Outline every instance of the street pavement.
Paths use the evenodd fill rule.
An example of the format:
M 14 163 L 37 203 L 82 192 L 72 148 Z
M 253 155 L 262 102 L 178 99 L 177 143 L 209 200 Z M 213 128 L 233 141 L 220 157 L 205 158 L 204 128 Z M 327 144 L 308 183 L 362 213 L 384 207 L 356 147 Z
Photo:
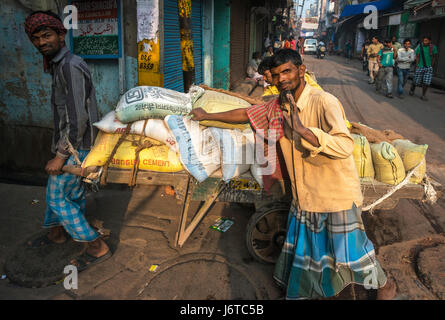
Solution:
M 113 252 L 112 258 L 79 274 L 78 290 L 66 290 L 62 283 L 40 288 L 27 288 L 16 285 L 8 279 L 0 280 L 0 299 L 208 299 L 282 299 L 283 293 L 272 280 L 273 266 L 259 263 L 250 256 L 245 244 L 246 226 L 255 209 L 237 204 L 217 203 L 182 248 L 174 247 L 175 230 L 181 207 L 180 202 L 166 193 L 163 187 L 137 187 L 132 190 L 120 185 L 109 185 L 98 193 L 87 194 L 87 216 L 90 220 L 103 221 L 103 227 L 112 232 L 107 240 Z M 419 96 L 389 99 L 375 91 L 374 87 L 369 84 L 358 60 L 347 62 L 343 57 L 331 56 L 319 61 L 312 56 L 304 56 L 304 62 L 310 71 L 314 72 L 320 85 L 339 98 L 350 121 L 358 121 L 377 129 L 391 129 L 416 143 L 428 143 L 427 162 L 428 175 L 445 185 L 445 108 L 443 102 L 445 92 L 433 88 L 428 92 L 429 102 L 421 101 Z M 445 283 L 445 201 L 442 197 L 435 205 L 409 200 L 401 200 L 395 209 L 363 215 L 368 235 L 376 247 L 379 260 L 386 272 L 395 278 L 400 298 L 413 299 L 444 299 Z M 2 183 L 0 187 L 2 198 L 0 206 L 0 275 L 5 274 L 5 263 L 27 237 L 40 231 L 45 207 L 45 187 Z M 220 233 L 209 228 L 219 216 L 232 217 L 236 223 L 225 233 Z M 356 287 L 346 289 L 338 298 L 349 299 L 365 299 L 369 297 Z M 160 266 L 153 272 L 149 270 L 152 265 Z

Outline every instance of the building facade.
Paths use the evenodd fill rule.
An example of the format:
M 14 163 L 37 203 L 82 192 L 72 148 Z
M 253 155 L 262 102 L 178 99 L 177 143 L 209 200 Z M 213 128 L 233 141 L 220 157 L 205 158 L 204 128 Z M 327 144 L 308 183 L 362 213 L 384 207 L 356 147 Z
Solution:
M 42 58 L 24 33 L 24 21 L 27 15 L 36 10 L 51 10 L 65 19 L 71 12 L 64 12 L 67 6 L 84 0 L 3 0 L 0 13 L 1 41 L 0 52 L 3 62 L 0 66 L 0 138 L 3 149 L 0 158 L 0 170 L 5 174 L 14 170 L 35 170 L 41 172 L 51 155 L 52 113 L 50 104 L 51 80 L 49 75 L 43 73 Z M 119 16 L 119 55 L 114 57 L 94 56 L 84 57 L 92 73 L 99 109 L 102 116 L 114 109 L 121 95 L 137 85 L 154 85 L 184 92 L 178 1 L 172 0 L 89 0 L 89 8 L 97 14 L 105 14 L 104 8 L 112 6 L 112 13 Z M 272 37 L 290 32 L 292 28 L 290 13 L 293 4 L 292 0 L 253 0 L 241 1 L 219 0 L 190 0 L 194 71 L 194 82 L 218 88 L 230 89 L 246 76 L 245 70 L 253 52 L 264 50 L 264 41 L 268 34 Z M 67 35 L 67 46 L 72 51 L 78 49 Z M 101 43 L 110 42 L 102 36 Z M 97 19 L 101 23 L 106 23 L 107 19 Z M 91 21 L 83 19 L 86 25 Z

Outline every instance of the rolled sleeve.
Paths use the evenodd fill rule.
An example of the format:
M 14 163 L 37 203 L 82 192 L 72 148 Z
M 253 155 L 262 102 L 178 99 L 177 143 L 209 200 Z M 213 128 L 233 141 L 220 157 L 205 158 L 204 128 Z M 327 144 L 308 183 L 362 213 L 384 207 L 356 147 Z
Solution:
M 325 99 L 323 104 L 324 110 L 324 116 L 328 127 L 323 129 L 312 127 L 307 128 L 317 137 L 320 146 L 316 147 L 309 143 L 309 142 L 302 138 L 301 141 L 302 146 L 309 151 L 312 157 L 322 153 L 333 158 L 342 159 L 348 158 L 352 154 L 354 146 L 353 140 L 346 125 L 346 119 L 342 108 L 338 99 Z
M 301 138 L 301 143 L 304 148 L 310 151 L 310 156 L 313 157 L 320 153 L 324 149 L 325 145 L 323 145 L 324 140 L 320 132 L 321 130 L 317 128 L 308 128 L 317 138 L 320 145 L 321 146 L 317 147 L 314 146 L 303 138 Z

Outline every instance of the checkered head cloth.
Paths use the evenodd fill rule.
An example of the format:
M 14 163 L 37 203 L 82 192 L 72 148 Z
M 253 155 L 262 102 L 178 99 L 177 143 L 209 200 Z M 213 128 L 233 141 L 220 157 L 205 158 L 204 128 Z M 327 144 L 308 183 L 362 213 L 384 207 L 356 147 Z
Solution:
M 37 13 L 27 17 L 25 21 L 25 30 L 27 34 L 30 39 L 35 30 L 39 27 L 44 26 L 51 28 L 60 33 L 66 33 L 67 31 L 64 26 L 62 22 L 58 19 L 50 15 L 43 13 Z
M 38 12 L 27 17 L 25 21 L 25 31 L 31 41 L 32 39 L 32 35 L 38 28 L 43 26 L 48 27 L 54 30 L 60 34 L 66 34 L 67 32 L 62 22 L 58 19 L 48 14 Z M 49 63 L 48 59 L 44 55 L 43 60 L 43 66 L 45 72 L 49 72 Z

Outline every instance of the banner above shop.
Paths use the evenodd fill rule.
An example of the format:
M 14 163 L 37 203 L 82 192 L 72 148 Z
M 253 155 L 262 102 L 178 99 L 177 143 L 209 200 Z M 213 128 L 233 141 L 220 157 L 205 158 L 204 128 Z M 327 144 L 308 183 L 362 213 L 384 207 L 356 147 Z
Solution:
M 376 1 L 368 2 L 360 4 L 352 5 L 346 5 L 340 16 L 340 18 L 357 15 L 363 14 L 365 13 L 364 11 L 365 7 L 370 6 L 374 6 L 380 11 L 386 10 L 392 8 L 395 4 L 396 1 L 388 0 L 379 0 L 381 1 Z
M 121 16 L 120 11 L 121 0 L 71 0 L 71 4 L 77 7 L 78 21 L 78 29 L 70 29 L 70 38 L 72 51 L 83 58 L 100 59 L 113 59 L 120 58 L 122 54 Z

